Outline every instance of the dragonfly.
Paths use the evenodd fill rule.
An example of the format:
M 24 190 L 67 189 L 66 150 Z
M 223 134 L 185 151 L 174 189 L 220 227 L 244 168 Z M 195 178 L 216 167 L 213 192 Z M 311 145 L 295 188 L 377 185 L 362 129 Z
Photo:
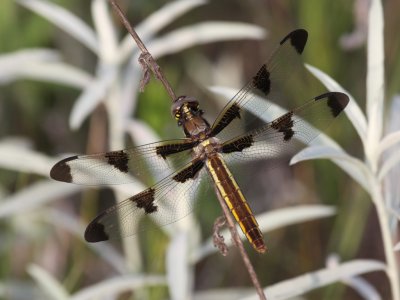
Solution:
M 263 116 L 270 106 L 267 101 L 259 101 L 259 96 L 277 101 L 282 97 L 279 88 L 289 79 L 293 66 L 302 65 L 300 58 L 308 38 L 308 32 L 303 29 L 296 29 L 283 38 L 268 60 L 262 65 L 251 79 L 226 105 L 211 126 L 205 118 L 198 100 L 189 96 L 180 96 L 172 103 L 171 112 L 179 127 L 183 129 L 185 138 L 157 142 L 122 150 L 90 155 L 79 155 L 66 158 L 55 164 L 50 172 L 51 178 L 64 182 L 86 185 L 106 185 L 127 183 L 137 180 L 150 169 L 162 179 L 141 192 L 106 209 L 90 222 L 86 229 L 84 236 L 89 243 L 130 236 L 147 229 L 140 221 L 145 216 L 151 216 L 160 227 L 179 220 L 193 210 L 196 193 L 203 178 L 207 178 L 212 183 L 230 211 L 246 238 L 257 252 L 263 253 L 268 250 L 253 212 L 244 195 L 228 166 L 238 161 L 243 162 L 254 160 L 258 157 L 274 157 L 293 152 L 310 143 L 319 133 L 318 129 L 325 129 L 342 113 L 349 101 L 348 95 L 340 92 L 325 92 L 309 99 L 302 105 L 281 115 L 270 121 L 264 121 Z

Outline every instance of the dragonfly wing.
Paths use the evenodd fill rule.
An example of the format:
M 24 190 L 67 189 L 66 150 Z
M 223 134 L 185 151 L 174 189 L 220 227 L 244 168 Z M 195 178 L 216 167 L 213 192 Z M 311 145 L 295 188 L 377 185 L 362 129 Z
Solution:
M 281 91 L 287 91 L 292 84 L 291 77 L 295 75 L 300 76 L 304 80 L 308 77 L 303 75 L 306 71 L 301 60 L 301 55 L 307 42 L 308 34 L 304 29 L 298 29 L 288 34 L 280 43 L 267 62 L 262 65 L 253 77 L 229 102 L 217 118 L 212 127 L 211 135 L 217 135 L 223 141 L 231 139 L 244 129 L 250 130 L 259 126 L 259 122 L 261 118 L 269 108 L 269 103 L 264 99 L 272 100 L 280 104 L 285 96 Z M 309 99 L 318 93 L 302 95 L 305 99 Z M 305 85 L 302 90 L 308 90 Z M 265 100 L 260 102 L 259 99 Z
M 311 142 L 320 132 L 318 129 L 326 129 L 333 121 L 342 112 L 349 102 L 348 96 L 342 93 L 336 92 L 329 92 L 318 96 L 294 110 L 288 112 L 276 119 L 244 134 L 223 143 L 222 147 L 222 151 L 225 155 L 227 161 L 244 161 L 265 158 L 271 158 L 293 153 L 303 145 Z
M 159 179 L 163 178 L 172 173 L 177 169 L 188 163 L 192 157 L 191 150 L 196 144 L 188 139 L 177 139 L 148 144 L 123 150 L 91 155 L 85 155 L 73 156 L 60 161 L 54 165 L 50 173 L 51 178 L 59 181 L 68 182 L 85 185 L 119 184 L 132 182 L 139 178 L 151 175 Z
M 88 226 L 85 233 L 85 239 L 89 242 L 96 242 L 133 235 L 146 229 L 145 223 L 140 222 L 144 216 L 149 216 L 160 226 L 166 225 L 174 222 L 186 216 L 193 210 L 193 205 L 196 197 L 196 190 L 204 177 L 205 169 L 203 160 L 194 160 L 178 171 L 163 179 L 153 186 L 109 208 L 96 217 Z

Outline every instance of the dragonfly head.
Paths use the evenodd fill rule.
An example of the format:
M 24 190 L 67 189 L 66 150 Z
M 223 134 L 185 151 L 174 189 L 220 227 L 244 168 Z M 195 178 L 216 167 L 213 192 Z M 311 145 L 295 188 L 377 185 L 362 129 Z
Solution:
M 195 98 L 186 96 L 181 96 L 176 99 L 172 105 L 171 110 L 171 112 L 173 116 L 178 123 L 179 126 L 181 126 L 187 121 L 192 119 L 197 116 L 201 116 L 203 113 L 199 106 L 199 103 Z
M 200 109 L 199 102 L 195 98 L 187 96 L 180 96 L 173 103 L 171 108 L 171 112 L 178 124 L 178 126 L 182 126 L 184 130 L 187 137 L 198 137 L 202 133 L 209 129 L 209 124 L 202 116 L 204 112 Z

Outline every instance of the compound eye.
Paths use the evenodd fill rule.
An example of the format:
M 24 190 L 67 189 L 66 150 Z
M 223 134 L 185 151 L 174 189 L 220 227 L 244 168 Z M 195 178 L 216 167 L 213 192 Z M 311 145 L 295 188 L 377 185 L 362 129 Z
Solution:
M 198 103 L 194 103 L 190 106 L 193 111 L 197 112 L 198 111 L 200 106 L 199 105 Z

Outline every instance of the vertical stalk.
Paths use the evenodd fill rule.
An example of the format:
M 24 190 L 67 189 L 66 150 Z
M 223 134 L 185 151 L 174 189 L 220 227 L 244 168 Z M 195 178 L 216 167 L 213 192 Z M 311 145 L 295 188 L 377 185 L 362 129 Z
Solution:
M 393 242 L 389 226 L 388 212 L 386 208 L 385 203 L 381 191 L 381 185 L 377 182 L 377 178 L 373 178 L 372 186 L 371 191 L 371 196 L 376 208 L 381 232 L 382 237 L 385 256 L 387 268 L 386 272 L 388 277 L 391 288 L 392 298 L 394 300 L 400 300 L 400 279 L 397 266 L 395 250 L 394 252 L 393 247 Z

